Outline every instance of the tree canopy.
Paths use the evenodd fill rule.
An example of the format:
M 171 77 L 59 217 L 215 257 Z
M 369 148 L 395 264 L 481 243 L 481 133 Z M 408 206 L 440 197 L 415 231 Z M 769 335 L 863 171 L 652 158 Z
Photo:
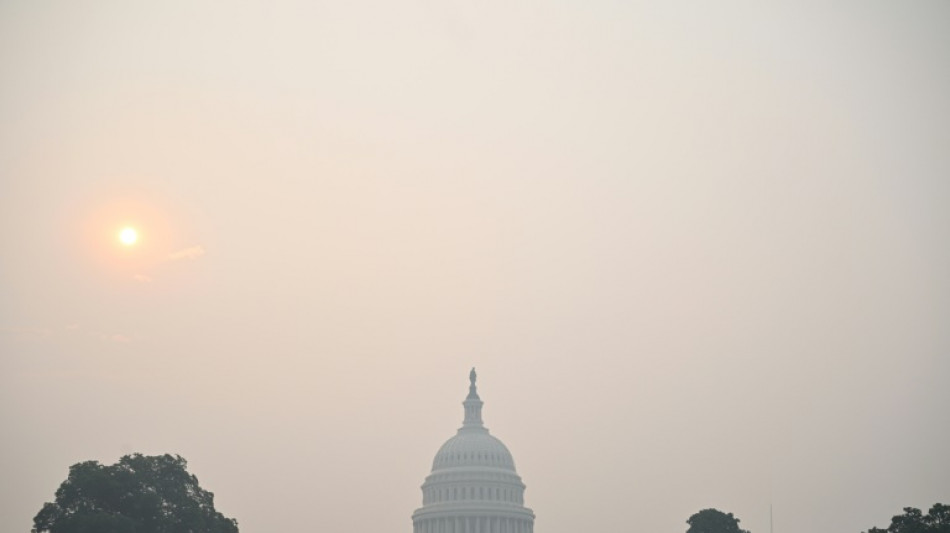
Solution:
M 950 506 L 944 504 L 936 503 L 931 508 L 928 514 L 924 515 L 921 510 L 911 507 L 904 508 L 904 513 L 893 517 L 890 525 L 887 529 L 873 528 L 866 533 L 950 533 Z
M 55 502 L 45 504 L 34 518 L 34 533 L 238 533 L 237 522 L 214 510 L 213 493 L 201 488 L 196 477 L 186 471 L 187 461 L 178 455 L 146 456 L 135 454 L 122 457 L 115 465 L 105 466 L 95 461 L 81 462 L 70 467 L 68 477 L 55 492 Z
M 725 513 L 716 509 L 711 508 L 702 510 L 692 515 L 686 522 L 690 525 L 686 533 L 750 533 L 747 531 L 740 529 L 739 524 L 740 520 L 731 513 Z

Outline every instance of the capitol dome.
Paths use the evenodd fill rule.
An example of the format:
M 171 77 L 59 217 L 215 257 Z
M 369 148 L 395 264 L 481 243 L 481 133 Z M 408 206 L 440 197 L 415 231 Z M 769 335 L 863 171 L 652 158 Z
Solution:
M 515 469 L 512 457 L 506 446 L 498 439 L 487 432 L 464 432 L 460 430 L 459 434 L 446 441 L 439 450 L 433 462 L 433 471 L 440 468 L 447 468 L 469 466 L 481 466 L 502 468 L 514 471 Z
M 469 393 L 464 402 L 465 416 L 462 427 L 440 447 L 433 461 L 432 470 L 422 486 L 423 506 L 413 513 L 414 533 L 533 533 L 534 513 L 523 505 L 524 484 L 516 471 L 512 455 L 502 441 L 490 434 L 483 424 L 481 416 L 482 402 L 477 394 L 475 369 L 470 372 Z

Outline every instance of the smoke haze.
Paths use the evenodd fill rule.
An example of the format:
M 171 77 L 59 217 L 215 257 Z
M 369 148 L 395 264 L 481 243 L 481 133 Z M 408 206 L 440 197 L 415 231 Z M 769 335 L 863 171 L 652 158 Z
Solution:
M 950 3 L 839 2 L 831 4 L 429 1 L 405 3 L 3 2 L 0 13 L 0 531 L 25 531 L 75 462 L 94 459 L 112 464 L 124 453 L 178 453 L 244 533 L 299 530 L 408 532 L 434 453 L 461 423 L 469 367 L 477 366 L 486 426 L 510 447 L 540 533 L 588 531 L 685 531 L 688 516 L 708 506 L 735 513 L 752 533 L 766 533 L 772 504 L 776 532 L 843 533 L 883 526 L 903 508 L 950 500 L 950 276 Z M 119 250 L 114 235 L 125 224 L 140 230 L 136 249 Z

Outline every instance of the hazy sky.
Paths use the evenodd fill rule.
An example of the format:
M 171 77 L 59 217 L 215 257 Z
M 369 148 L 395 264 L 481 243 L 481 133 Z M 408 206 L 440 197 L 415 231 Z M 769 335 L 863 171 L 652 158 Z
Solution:
M 243 533 L 282 531 L 408 531 L 436 450 L 461 424 L 468 369 L 477 366 L 486 425 L 510 447 L 540 533 L 685 531 L 688 516 L 707 506 L 734 512 L 753 533 L 767 533 L 771 503 L 776 533 L 847 533 L 885 525 L 903 508 L 950 500 L 950 2 L 523 2 L 436 0 L 405 2 L 6 2 L 0 10 L 0 532 L 26 531 L 76 461 L 115 462 L 123 453 L 179 453 Z M 122 250 L 115 235 L 127 223 L 142 233 L 138 246 Z

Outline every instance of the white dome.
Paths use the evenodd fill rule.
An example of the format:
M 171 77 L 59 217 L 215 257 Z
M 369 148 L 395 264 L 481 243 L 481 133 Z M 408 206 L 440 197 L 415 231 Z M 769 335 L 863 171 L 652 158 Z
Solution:
M 474 466 L 498 468 L 514 471 L 515 467 L 511 454 L 505 445 L 497 438 L 489 434 L 487 428 L 480 431 L 473 429 L 460 429 L 457 435 L 445 442 L 436 454 L 432 468 L 433 472 L 439 469 Z
M 422 486 L 423 506 L 413 513 L 414 533 L 533 533 L 534 512 L 524 506 L 523 497 L 525 486 L 516 471 L 512 455 L 502 441 L 491 435 L 482 423 L 481 410 L 483 403 L 478 396 L 475 383 L 476 377 L 474 370 L 470 373 L 470 393 L 463 403 L 465 414 L 463 426 L 440 447 L 433 461 L 432 470 Z

